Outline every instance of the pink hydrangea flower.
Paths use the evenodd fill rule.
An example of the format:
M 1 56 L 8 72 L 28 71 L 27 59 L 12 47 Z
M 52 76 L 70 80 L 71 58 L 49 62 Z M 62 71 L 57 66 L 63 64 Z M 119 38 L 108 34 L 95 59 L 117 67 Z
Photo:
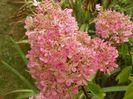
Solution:
M 119 66 L 115 63 L 117 56 L 118 58 L 118 52 L 116 48 L 111 46 L 111 43 L 107 42 L 103 42 L 105 41 L 100 39 L 101 38 L 88 39 L 89 37 L 88 38 L 87 33 L 78 33 L 78 38 L 82 44 L 82 46 L 87 47 L 87 48 L 92 50 L 91 55 L 92 56 L 94 57 L 90 57 L 93 59 L 90 59 L 90 62 L 92 66 L 92 69 L 95 71 L 99 70 L 105 73 L 110 74 L 114 69 L 118 67 Z
M 132 36 L 133 38 L 133 23 L 131 22 L 129 17 L 124 15 L 125 14 L 122 14 L 118 12 L 110 10 L 105 10 L 107 11 L 100 12 L 97 17 L 96 20 L 96 34 L 99 36 L 103 38 L 105 38 L 112 42 L 113 43 L 121 43 L 128 42 L 128 38 Z
M 26 24 L 27 30 L 26 35 L 28 36 L 29 42 L 31 46 L 31 50 L 28 52 L 27 57 L 29 60 L 28 67 L 30 72 L 32 76 L 36 81 L 36 85 L 40 91 L 37 96 L 34 97 L 37 99 L 72 99 L 73 95 L 78 93 L 78 89 L 80 86 L 87 85 L 87 81 L 89 81 L 92 75 L 96 74 L 97 70 L 100 70 L 106 73 L 110 73 L 113 69 L 117 67 L 116 63 L 115 62 L 118 55 L 116 49 L 107 43 L 103 41 L 100 39 L 91 39 L 91 38 L 86 32 L 84 33 L 78 31 L 78 26 L 76 21 L 74 17 L 72 17 L 72 10 L 68 9 L 66 9 L 62 10 L 58 3 L 54 4 L 48 1 L 46 1 L 39 5 L 38 6 L 37 11 L 38 13 L 29 18 L 26 19 Z
M 118 67 L 119 66 L 115 63 L 117 56 L 118 58 L 118 52 L 116 48 L 111 46 L 111 44 L 107 42 L 105 42 L 102 40 L 98 38 L 93 38 L 91 43 L 93 46 L 94 51 L 96 52 L 94 62 L 95 60 L 95 67 L 99 69 L 101 71 L 108 74 L 112 74 L 111 73 L 114 69 Z
M 62 11 L 62 10 L 59 4 L 58 3 L 56 4 L 48 3 L 50 2 L 46 0 L 46 1 L 43 2 L 39 5 L 38 5 L 36 9 L 37 9 L 36 11 L 37 15 L 36 13 L 32 18 L 30 17 L 28 17 L 26 21 L 25 20 L 26 26 L 28 29 L 29 31 L 29 29 L 34 30 L 34 28 L 40 30 L 40 29 L 47 30 L 53 29 L 56 30 L 61 33 L 62 32 L 71 33 L 72 31 L 72 33 L 76 30 L 78 30 L 78 28 L 76 20 L 72 15 L 72 9 L 67 9 L 67 8 Z M 29 24 L 32 23 L 33 23 L 33 25 Z M 31 23 L 28 23 L 29 22 Z
M 57 36 L 57 38 L 51 37 L 50 39 L 46 33 L 40 34 L 42 33 L 38 34 L 37 32 L 33 34 L 30 34 L 29 39 L 32 43 L 32 48 L 29 52 L 27 56 L 29 58 L 29 62 L 28 67 L 29 68 L 32 75 L 37 81 L 36 83 L 39 89 L 45 93 L 44 96 L 49 99 L 53 99 L 53 97 L 60 97 L 55 99 L 61 99 L 64 97 L 72 97 L 72 94 L 76 94 L 74 93 L 77 92 L 79 86 L 86 85 L 88 80 L 91 75 L 96 73 L 96 71 L 90 64 L 90 60 L 91 60 L 93 56 L 91 54 L 93 50 L 82 46 L 81 42 L 79 42 L 76 38 L 76 36 L 71 36 L 67 35 Z M 51 92 L 55 91 L 57 96 L 52 96 Z

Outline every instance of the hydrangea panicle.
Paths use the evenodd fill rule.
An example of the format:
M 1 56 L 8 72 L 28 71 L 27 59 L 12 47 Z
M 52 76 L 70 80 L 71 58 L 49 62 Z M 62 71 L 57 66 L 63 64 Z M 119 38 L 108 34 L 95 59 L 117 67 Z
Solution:
M 25 20 L 27 30 L 26 34 L 28 37 L 31 48 L 32 49 L 28 52 L 27 57 L 29 60 L 28 67 L 30 72 L 32 76 L 36 81 L 36 84 L 40 92 L 34 97 L 37 99 L 72 99 L 73 95 L 78 93 L 78 89 L 80 86 L 87 85 L 87 81 L 89 81 L 92 75 L 96 74 L 97 70 L 100 70 L 106 73 L 110 73 L 113 69 L 117 67 L 116 63 L 115 62 L 118 55 L 116 49 L 107 43 L 102 41 L 101 39 L 91 39 L 91 38 L 86 32 L 82 32 L 78 31 L 78 26 L 76 20 L 72 15 L 72 10 L 70 9 L 66 9 L 62 10 L 58 3 L 53 4 L 49 1 L 45 0 L 47 1 L 42 3 L 37 6 L 37 11 L 38 13 L 26 19 L 26 22 Z M 31 99 L 35 98 L 31 97 Z
M 99 12 L 99 13 L 96 19 L 96 34 L 101 37 L 109 40 L 110 42 L 115 43 L 121 43 L 128 42 L 128 38 L 131 37 L 133 37 L 133 24 L 130 20 L 129 16 L 126 15 L 126 16 L 123 14 L 122 13 L 110 10 L 107 10 L 103 11 Z

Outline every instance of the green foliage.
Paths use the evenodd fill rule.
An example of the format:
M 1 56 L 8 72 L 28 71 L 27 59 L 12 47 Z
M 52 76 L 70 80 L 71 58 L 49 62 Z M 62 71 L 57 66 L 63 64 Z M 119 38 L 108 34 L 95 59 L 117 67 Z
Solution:
M 127 90 L 127 86 L 114 86 L 112 87 L 106 87 L 102 88 L 103 92 L 107 92 L 105 93 L 110 92 L 119 92 L 126 91 Z
M 6 96 L 7 96 L 11 94 L 21 93 L 16 96 L 19 96 L 15 99 L 25 99 L 22 97 L 26 97 L 24 98 L 31 96 L 36 95 L 34 94 L 38 91 L 37 90 L 33 85 L 29 79 L 28 79 L 21 74 L 17 69 L 13 68 L 14 67 L 10 65 L 4 61 L 2 61 L 2 64 L 5 66 L 1 66 L 4 68 L 10 70 L 14 75 L 15 73 L 15 76 L 19 78 L 23 83 L 24 84 L 28 87 L 26 88 L 31 88 L 27 90 L 28 89 L 24 89 L 18 90 L 8 91 L 4 93 L 0 94 Z M 27 60 L 22 50 L 17 43 L 18 42 L 16 42 L 11 38 L 10 38 L 12 42 L 13 43 L 15 48 L 25 64 L 27 64 L 28 61 Z M 1 83 L 3 87 L 3 84 L 1 80 L 0 85 Z M 22 43 L 24 42 L 20 42 L 18 43 Z M 1 88 L 0 90 L 2 91 Z M 25 94 L 22 94 L 23 93 Z
M 84 11 L 82 7 L 83 1 L 84 0 L 77 0 L 74 5 L 74 10 L 75 8 L 74 13 L 76 18 L 79 24 L 80 25 L 81 25 L 85 18 L 83 18 L 84 14 Z
M 116 80 L 118 80 L 118 84 L 121 84 L 126 83 L 130 80 L 128 80 L 129 76 L 130 75 L 132 71 L 132 67 L 130 66 L 126 67 L 118 74 L 120 75 L 117 75 Z
M 133 43 L 133 38 L 129 38 L 129 42 L 132 43 Z
M 105 8 L 107 8 L 109 4 L 109 0 L 102 0 L 102 6 Z
M 35 95 L 36 94 L 30 93 L 26 93 L 21 95 L 20 94 L 17 98 L 16 96 L 16 99 L 25 99 Z
M 28 62 L 28 61 L 25 56 L 18 44 L 11 38 L 10 38 L 14 45 L 18 53 L 19 53 L 25 64 L 26 66 Z
M 121 12 L 122 12 L 132 17 L 130 18 L 133 19 L 133 0 L 112 0 L 112 2 L 109 6 L 109 7 Z
M 129 81 L 130 79 L 133 83 L 133 76 L 131 76 L 133 75 L 129 76 Z
M 91 92 L 92 94 L 92 99 L 104 99 L 105 94 L 102 89 L 101 87 L 100 89 L 100 86 L 92 82 L 89 82 L 87 86 L 87 90 Z
M 80 28 L 80 31 L 88 31 L 88 27 L 89 29 L 88 24 L 82 24 Z
M 17 89 L 19 90 L 14 90 L 10 92 L 9 92 L 5 95 L 9 94 L 18 93 L 33 93 L 34 95 L 34 91 L 30 89 Z
M 36 94 L 33 90 L 29 89 L 21 89 L 17 90 L 14 90 L 10 92 L 6 93 L 6 95 L 11 94 L 20 93 L 24 93 L 19 95 L 14 99 L 23 99 L 31 97 L 29 96 L 34 96 Z
M 3 93 L 2 92 L 4 92 L 4 87 L 6 86 L 7 82 L 4 80 L 3 79 L 0 79 L 0 96 L 3 95 Z M 4 94 L 5 94 L 5 93 Z
M 120 47 L 119 53 L 124 59 L 128 53 L 128 45 L 126 44 L 122 44 Z
M 5 66 L 13 72 L 11 73 L 13 73 L 21 79 L 27 86 L 28 87 L 35 91 L 36 93 L 36 88 L 34 88 L 34 86 L 29 82 L 31 81 L 29 81 L 21 74 L 11 66 L 7 63 L 3 61 L 2 62 L 4 66 Z
M 132 82 L 129 84 L 124 97 L 123 99 L 133 99 L 133 82 Z
M 4 86 L 6 82 L 2 79 L 0 79 L 0 87 Z

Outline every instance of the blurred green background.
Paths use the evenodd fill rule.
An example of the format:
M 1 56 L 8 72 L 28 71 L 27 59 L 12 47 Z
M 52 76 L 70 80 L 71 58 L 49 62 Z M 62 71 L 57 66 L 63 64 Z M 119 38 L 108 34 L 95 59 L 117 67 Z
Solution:
M 24 39 L 24 35 L 25 29 L 24 31 L 22 20 L 20 22 L 21 17 L 26 17 L 21 15 L 20 11 L 19 14 L 18 12 L 20 8 L 20 7 L 25 3 L 21 1 L 23 0 L 0 0 L 0 99 L 13 99 L 14 95 L 9 95 L 5 97 L 3 97 L 4 94 L 13 90 L 24 88 L 26 88 L 26 85 L 16 76 L 7 68 L 1 63 L 1 61 L 5 61 L 9 64 L 14 68 L 18 70 L 20 72 L 18 73 L 24 74 L 22 75 L 29 77 L 27 76 L 28 72 L 26 71 L 26 67 L 19 54 L 14 47 L 14 45 L 11 41 L 9 37 L 9 36 L 13 38 L 17 41 L 22 39 L 23 37 Z M 24 47 L 27 45 L 20 44 L 21 48 L 23 48 L 23 52 L 26 53 L 28 47 Z M 17 15 L 18 13 L 19 15 Z

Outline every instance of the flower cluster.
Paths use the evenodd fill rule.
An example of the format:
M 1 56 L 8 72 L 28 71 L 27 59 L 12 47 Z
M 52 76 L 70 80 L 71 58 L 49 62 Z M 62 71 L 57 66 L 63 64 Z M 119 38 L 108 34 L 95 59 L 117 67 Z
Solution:
M 96 38 L 92 39 L 91 38 L 85 31 L 85 33 L 78 31 L 78 26 L 76 21 L 74 17 L 72 17 L 72 10 L 70 9 L 66 9 L 62 10 L 58 3 L 54 4 L 48 1 L 45 1 L 37 6 L 37 12 L 34 16 L 30 17 L 27 18 L 25 22 L 26 24 L 25 28 L 27 29 L 26 35 L 28 36 L 29 42 L 31 46 L 31 50 L 28 52 L 27 57 L 29 60 L 28 67 L 33 78 L 36 79 L 36 84 L 40 92 L 36 97 L 38 99 L 72 99 L 73 95 L 77 93 L 78 93 L 78 89 L 80 86 L 87 85 L 87 81 L 90 80 L 90 77 L 95 74 L 98 70 L 102 71 L 106 73 L 110 73 L 113 69 L 117 67 L 117 65 L 115 62 L 118 55 L 117 50 L 108 43 L 105 42 L 100 39 Z
M 77 22 L 76 21 L 74 17 L 72 17 L 72 9 L 67 9 L 67 8 L 63 11 L 61 10 L 63 9 L 61 9 L 59 4 L 55 4 L 49 3 L 50 2 L 46 0 L 46 1 L 41 3 L 41 4 L 37 6 L 36 11 L 36 12 L 35 16 L 31 17 L 27 17 L 26 22 L 25 20 L 26 26 L 24 27 L 28 30 L 32 30 L 36 29 L 40 30 L 44 29 L 42 30 L 51 30 L 56 29 L 58 33 L 59 32 L 61 33 L 64 32 L 69 33 L 73 32 L 72 33 L 76 30 L 78 30 Z
M 112 47 L 110 43 L 106 42 L 105 42 L 102 40 L 98 38 L 95 38 L 94 40 L 93 38 L 91 43 L 93 46 L 94 51 L 96 52 L 94 61 L 95 63 L 95 67 L 97 68 L 101 71 L 105 73 L 110 74 L 114 69 L 115 68 L 119 67 L 118 66 L 115 62 L 117 57 L 118 57 L 118 53 L 115 48 L 116 47 Z
M 114 11 L 110 10 L 105 10 L 107 11 L 103 11 L 99 13 L 96 19 L 96 34 L 101 37 L 104 38 L 106 38 L 107 39 L 113 43 L 121 43 L 128 42 L 128 38 L 132 36 L 133 36 L 133 23 L 131 22 L 129 17 L 124 15 L 125 14 L 122 14 L 119 12 Z

